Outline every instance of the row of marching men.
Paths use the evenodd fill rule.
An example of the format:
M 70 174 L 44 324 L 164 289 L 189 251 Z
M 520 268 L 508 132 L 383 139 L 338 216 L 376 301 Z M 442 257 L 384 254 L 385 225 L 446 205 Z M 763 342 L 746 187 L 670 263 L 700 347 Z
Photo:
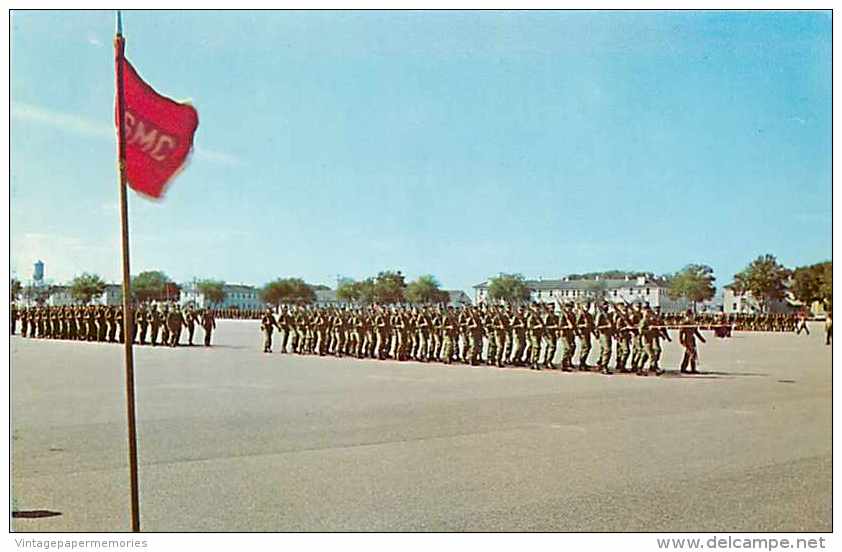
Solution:
M 11 311 L 11 333 L 15 335 L 19 321 L 22 337 L 105 342 L 123 342 L 124 330 L 123 306 L 109 305 L 80 305 L 46 306 L 18 308 L 13 304 Z M 179 305 L 143 303 L 134 306 L 133 342 L 140 344 L 179 346 L 182 334 L 186 330 L 188 345 L 192 345 L 197 325 L 204 330 L 204 346 L 211 346 L 212 333 L 216 326 L 213 312 L 207 309 L 197 310 L 187 307 L 182 310 Z
M 604 373 L 625 372 L 660 374 L 661 339 L 671 339 L 660 313 L 646 305 L 603 304 L 592 310 L 588 305 L 567 303 L 563 305 L 535 304 L 515 307 L 504 305 L 454 308 L 441 306 L 378 306 L 348 308 L 330 307 L 283 307 L 277 316 L 268 308 L 260 323 L 264 336 L 264 352 L 272 352 L 274 330 L 280 331 L 280 352 L 418 361 L 459 362 L 474 365 L 482 363 L 499 366 L 527 366 L 532 369 L 590 370 L 597 369 Z M 676 325 L 668 326 L 679 330 L 679 340 L 686 352 L 682 370 L 696 370 L 695 338 L 701 338 L 700 327 L 690 313 Z M 595 367 L 588 363 L 594 339 L 600 346 Z M 556 353 L 560 342 L 560 362 L 556 365 Z

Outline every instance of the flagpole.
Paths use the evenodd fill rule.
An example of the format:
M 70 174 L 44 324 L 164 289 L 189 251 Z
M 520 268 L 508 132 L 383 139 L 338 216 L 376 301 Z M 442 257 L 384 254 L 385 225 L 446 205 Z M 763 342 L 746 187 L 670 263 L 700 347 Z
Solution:
M 131 501 L 132 532 L 140 532 L 140 524 L 136 428 L 133 353 L 133 327 L 134 323 L 131 305 L 128 216 L 127 199 L 127 191 L 125 173 L 125 161 L 126 157 L 124 129 L 125 113 L 124 85 L 123 78 L 124 40 L 122 35 L 121 14 L 117 10 L 116 35 L 114 40 L 115 52 L 117 107 L 117 122 L 119 186 L 122 244 L 124 342 L 128 432 Z

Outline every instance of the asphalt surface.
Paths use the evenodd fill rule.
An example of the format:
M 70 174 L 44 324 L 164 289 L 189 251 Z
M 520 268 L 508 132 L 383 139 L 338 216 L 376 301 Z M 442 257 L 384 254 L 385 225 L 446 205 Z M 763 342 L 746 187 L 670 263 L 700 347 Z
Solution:
M 679 345 L 666 345 L 662 366 L 672 371 L 659 378 L 392 362 L 262 353 L 257 321 L 219 321 L 215 347 L 136 348 L 136 362 L 142 530 L 157 531 L 831 531 L 831 353 L 817 324 L 811 335 L 743 333 L 722 341 L 707 333 L 700 350 L 702 375 L 678 376 Z M 15 531 L 123 531 L 130 530 L 125 389 L 120 345 L 34 340 L 11 337 L 13 508 L 19 512 L 50 511 L 58 516 L 12 520 Z

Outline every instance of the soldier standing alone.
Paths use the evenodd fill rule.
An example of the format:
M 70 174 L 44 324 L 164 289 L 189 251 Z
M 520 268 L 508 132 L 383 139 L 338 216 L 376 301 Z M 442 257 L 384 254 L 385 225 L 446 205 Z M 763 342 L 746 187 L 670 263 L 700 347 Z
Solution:
M 832 313 L 828 311 L 825 323 L 826 341 L 826 345 L 831 345 L 832 339 Z
M 681 364 L 680 371 L 685 374 L 689 363 L 691 373 L 697 373 L 697 366 L 698 354 L 695 340 L 697 336 L 702 342 L 706 342 L 704 338 L 699 332 L 698 327 L 695 326 L 695 322 L 692 311 L 688 309 L 687 316 L 682 322 L 682 327 L 680 331 L 679 338 L 681 344 L 685 350 L 684 356 Z
M 204 344 L 207 348 L 207 346 L 211 346 L 211 342 L 212 332 L 216 327 L 214 315 L 212 309 L 205 309 L 202 314 L 201 323 L 205 333 L 204 338 Z

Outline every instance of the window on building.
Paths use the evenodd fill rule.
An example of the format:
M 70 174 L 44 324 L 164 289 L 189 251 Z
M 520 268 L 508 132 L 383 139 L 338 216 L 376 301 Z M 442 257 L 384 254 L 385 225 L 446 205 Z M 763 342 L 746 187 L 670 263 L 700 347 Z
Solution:
M 650 288 L 646 288 L 645 290 L 645 294 L 648 295 L 650 294 Z

